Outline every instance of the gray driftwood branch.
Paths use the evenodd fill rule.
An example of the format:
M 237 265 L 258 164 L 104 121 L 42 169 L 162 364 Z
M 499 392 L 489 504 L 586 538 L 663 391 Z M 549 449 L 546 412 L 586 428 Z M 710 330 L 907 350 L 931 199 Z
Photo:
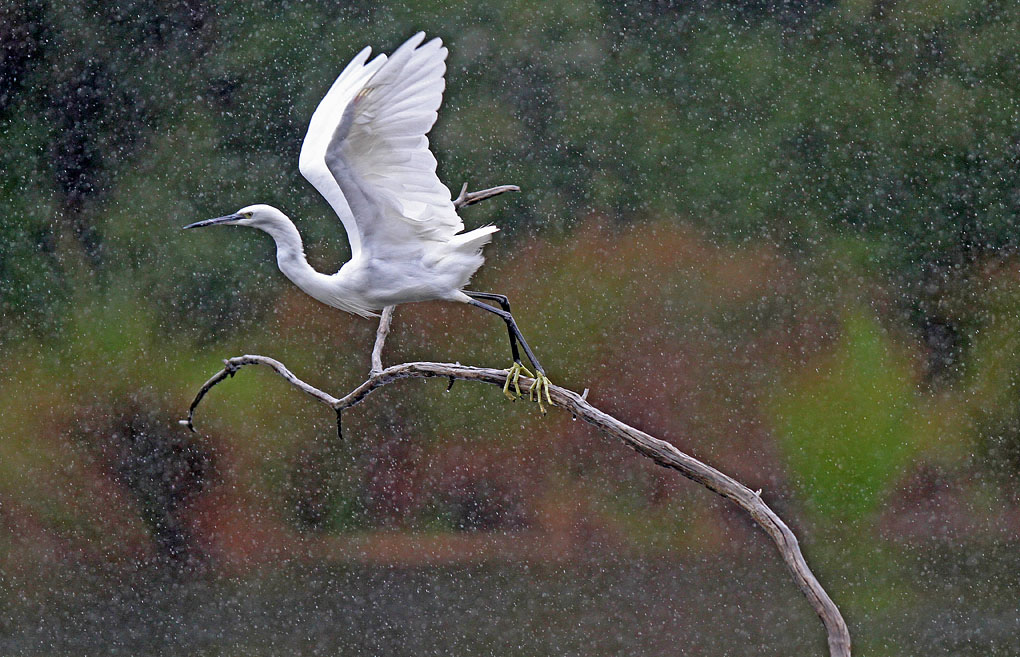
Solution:
M 668 443 L 630 426 L 592 406 L 580 394 L 552 384 L 549 388 L 552 405 L 561 407 L 664 467 L 675 469 L 683 475 L 736 504 L 751 516 L 776 545 L 799 587 L 821 619 L 826 628 L 830 657 L 850 657 L 849 629 L 838 609 L 811 571 L 802 554 L 796 537 L 786 524 L 762 499 L 759 491 L 753 491 L 729 476 L 685 453 Z M 279 361 L 261 355 L 245 355 L 225 360 L 225 367 L 202 386 L 190 407 L 187 419 L 180 421 L 193 430 L 193 416 L 198 405 L 208 391 L 246 365 L 263 365 L 270 368 L 297 388 L 336 411 L 338 422 L 343 411 L 359 403 L 375 390 L 395 381 L 408 378 L 444 378 L 485 383 L 501 387 L 506 383 L 507 371 L 435 362 L 415 362 L 396 365 L 375 372 L 364 382 L 342 398 L 336 398 L 298 379 Z M 522 386 L 528 390 L 535 380 L 521 377 Z M 376 348 L 381 351 L 381 340 L 377 339 Z

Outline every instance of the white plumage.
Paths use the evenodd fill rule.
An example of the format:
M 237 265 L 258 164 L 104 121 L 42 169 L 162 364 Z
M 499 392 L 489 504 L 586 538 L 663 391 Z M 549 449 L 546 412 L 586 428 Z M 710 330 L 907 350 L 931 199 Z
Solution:
M 445 86 L 445 60 L 448 52 L 438 38 L 422 44 L 425 34 L 420 32 L 403 44 L 391 57 L 381 54 L 367 62 L 372 49 L 364 48 L 339 76 L 313 114 L 300 156 L 300 171 L 334 207 L 348 231 L 354 259 L 364 250 L 370 255 L 380 251 L 389 254 L 423 240 L 448 243 L 464 228 L 451 200 L 450 190 L 437 179 L 435 162 L 426 135 L 435 122 Z M 461 237 L 466 243 L 496 231 L 491 226 Z
M 371 48 L 364 48 L 339 75 L 311 117 L 299 160 L 300 171 L 333 207 L 347 231 L 353 256 L 336 274 L 325 275 L 313 270 L 305 258 L 300 237 L 291 220 L 278 209 L 263 204 L 248 206 L 231 215 L 193 224 L 188 228 L 219 224 L 244 225 L 262 229 L 276 240 L 279 269 L 306 293 L 329 305 L 366 317 L 389 305 L 434 299 L 467 302 L 471 299 L 460 291 L 484 261 L 480 251 L 498 229 L 492 225 L 464 233 L 448 188 L 439 181 L 426 134 L 435 122 L 444 91 L 447 50 L 438 38 L 423 44 L 425 33 L 417 33 L 388 57 L 382 53 L 369 61 Z
M 491 225 L 464 233 L 448 188 L 440 182 L 426 135 L 435 122 L 444 91 L 447 50 L 438 38 L 424 43 L 425 33 L 415 34 L 389 57 L 381 54 L 370 60 L 371 48 L 364 48 L 340 74 L 313 113 L 298 162 L 301 173 L 324 196 L 346 227 L 353 257 L 332 276 L 317 272 L 307 263 L 299 233 L 291 220 L 278 209 L 262 204 L 247 206 L 233 214 L 190 224 L 187 228 L 226 224 L 255 227 L 269 233 L 276 241 L 278 265 L 282 272 L 303 291 L 327 305 L 364 316 L 371 316 L 389 305 L 429 300 L 445 300 L 469 303 L 499 315 L 508 325 L 515 364 L 511 369 L 515 381 L 522 371 L 516 343 L 522 345 L 545 385 L 548 381 L 510 314 L 508 301 L 500 295 L 461 291 L 484 260 L 481 249 L 498 229 Z M 497 301 L 502 309 L 475 300 Z

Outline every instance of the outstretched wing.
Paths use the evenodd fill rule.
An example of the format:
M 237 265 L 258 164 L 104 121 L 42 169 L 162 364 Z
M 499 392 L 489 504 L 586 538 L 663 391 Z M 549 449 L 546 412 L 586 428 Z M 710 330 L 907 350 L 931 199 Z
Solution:
M 447 51 L 438 38 L 423 44 L 425 33 L 418 33 L 402 45 L 387 59 L 377 58 L 366 65 L 367 54 L 363 51 L 340 77 L 315 113 L 329 116 L 331 135 L 323 153 L 320 128 L 314 115 L 302 152 L 301 171 L 334 206 L 351 235 L 352 249 L 392 257 L 420 250 L 424 241 L 447 241 L 464 228 L 452 203 L 450 190 L 439 181 L 426 134 L 435 122 L 445 86 L 444 76 Z M 319 185 L 323 165 L 328 171 L 343 203 L 337 204 Z M 315 129 L 315 148 L 307 147 Z M 309 170 L 314 170 L 315 180 L 306 171 L 306 151 Z
M 340 218 L 348 235 L 354 257 L 361 251 L 361 237 L 350 208 L 341 189 L 326 164 L 325 157 L 331 138 L 347 107 L 363 86 L 386 62 L 386 56 L 381 54 L 366 64 L 371 52 L 371 47 L 367 47 L 358 53 L 338 77 L 320 102 L 313 114 L 300 152 L 299 169 L 302 174 L 324 197 Z

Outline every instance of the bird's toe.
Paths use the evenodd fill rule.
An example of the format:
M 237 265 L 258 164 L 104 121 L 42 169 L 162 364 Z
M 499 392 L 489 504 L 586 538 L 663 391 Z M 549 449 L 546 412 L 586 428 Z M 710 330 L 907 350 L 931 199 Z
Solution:
M 543 393 L 549 406 L 553 404 L 550 393 L 550 388 L 551 382 L 544 372 L 539 371 L 534 377 L 534 380 L 529 391 L 529 399 L 538 402 L 540 409 L 543 414 L 546 412 L 543 402 Z
M 519 385 L 519 380 L 522 373 L 529 377 L 533 376 L 531 372 L 519 362 L 515 362 L 507 371 L 507 377 L 503 389 L 504 394 L 509 399 L 514 401 L 523 395 Z M 510 390 L 511 386 L 513 386 L 513 391 Z

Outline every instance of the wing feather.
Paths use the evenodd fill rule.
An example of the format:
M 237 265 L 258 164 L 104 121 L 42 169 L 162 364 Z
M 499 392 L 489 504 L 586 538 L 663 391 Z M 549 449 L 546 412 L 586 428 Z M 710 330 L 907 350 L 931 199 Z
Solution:
M 387 58 L 382 53 L 370 62 L 371 48 L 367 47 L 358 53 L 336 79 L 313 113 L 303 142 L 299 160 L 299 171 L 323 196 L 341 219 L 350 240 L 353 256 L 357 256 L 361 248 L 361 237 L 352 213 L 342 191 L 325 162 L 325 155 L 330 140 L 345 109 L 367 80 L 385 64 Z
M 424 240 L 448 241 L 464 228 L 452 203 L 450 190 L 439 181 L 426 134 L 435 123 L 444 90 L 447 51 L 439 38 L 424 43 L 425 33 L 415 34 L 387 58 L 382 55 L 367 63 L 368 49 L 359 53 L 334 84 L 312 118 L 301 154 L 301 171 L 329 201 L 348 229 L 353 250 L 395 257 L 424 248 Z M 330 175 L 332 185 L 324 178 L 323 169 Z

